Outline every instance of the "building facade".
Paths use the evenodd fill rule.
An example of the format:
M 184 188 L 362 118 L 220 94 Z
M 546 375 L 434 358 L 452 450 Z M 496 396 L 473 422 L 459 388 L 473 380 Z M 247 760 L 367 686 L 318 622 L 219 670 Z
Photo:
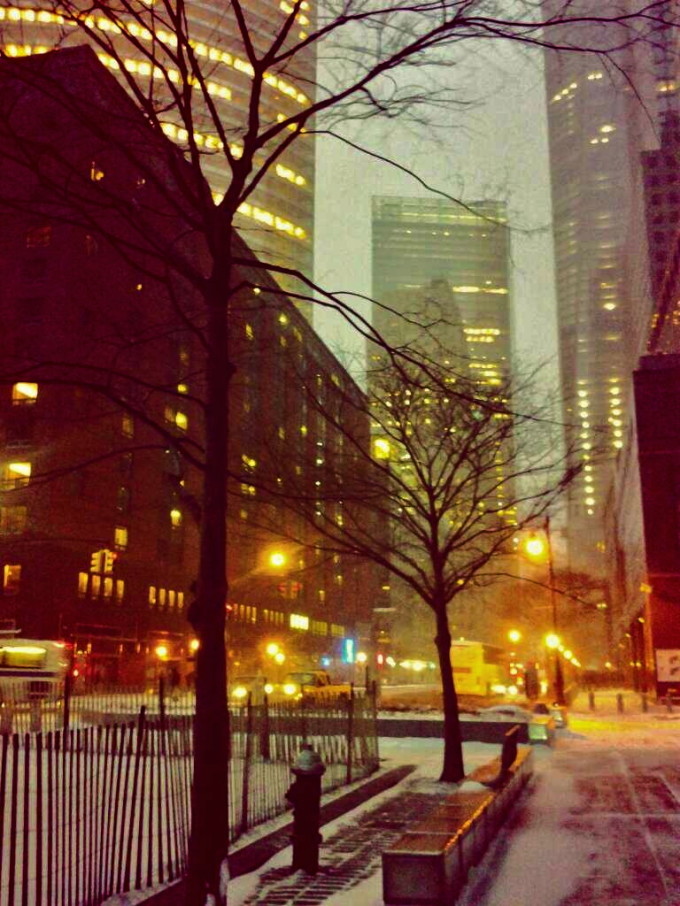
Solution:
M 416 315 L 425 303 L 434 304 L 443 324 L 436 328 L 442 347 L 460 355 L 466 372 L 481 383 L 491 383 L 509 375 L 511 358 L 511 309 L 509 259 L 510 240 L 505 205 L 499 202 L 486 201 L 463 206 L 443 199 L 424 197 L 377 196 L 373 198 L 372 220 L 373 274 L 372 297 L 386 308 L 374 305 L 373 325 L 388 342 L 398 345 L 413 340 L 401 315 L 406 312 Z
M 643 185 L 640 154 L 656 142 L 644 102 L 653 98 L 653 78 L 644 47 L 636 47 L 621 25 L 568 28 L 551 37 L 567 46 L 623 47 L 615 56 L 618 70 L 600 63 L 593 53 L 546 51 L 545 64 L 561 378 L 568 446 L 584 465 L 583 473 L 567 492 L 569 556 L 572 567 L 598 573 L 604 569 L 604 512 L 617 454 L 625 445 L 632 394 L 632 371 L 645 345 L 651 310 Z M 597 13 L 620 12 L 618 3 L 601 4 Z M 547 0 L 542 5 L 547 16 L 557 10 L 557 3 Z M 569 9 L 575 15 L 579 8 L 576 4 Z
M 637 632 L 630 631 L 631 643 L 636 645 L 636 667 L 645 686 L 649 676 L 658 696 L 677 695 L 680 690 L 680 540 L 678 506 L 680 495 L 680 419 L 673 417 L 680 405 L 680 354 L 644 356 L 635 375 L 635 394 L 647 572 L 647 600 L 645 609 L 637 620 Z
M 184 163 L 170 142 L 150 132 L 142 116 L 128 116 L 126 96 L 88 48 L 76 48 L 5 64 L 2 75 L 3 111 L 0 152 L 3 191 L 0 229 L 0 562 L 2 627 L 30 636 L 73 640 L 88 676 L 111 680 L 138 680 L 169 660 L 190 673 L 191 605 L 198 560 L 205 355 L 204 308 L 187 274 L 206 265 L 204 241 L 169 205 L 164 183 Z M 266 647 L 276 643 L 292 665 L 340 664 L 348 642 L 354 645 L 379 596 L 370 568 L 340 555 L 323 557 L 313 525 L 298 526 L 282 495 L 260 500 L 261 470 L 279 468 L 275 481 L 297 475 L 299 492 L 323 497 L 323 471 L 309 468 L 348 436 L 369 448 L 369 422 L 357 387 L 245 246 L 239 241 L 234 251 L 241 261 L 232 278 L 229 356 L 234 365 L 228 416 L 231 435 L 229 462 L 228 635 L 229 658 L 236 669 L 263 669 Z M 109 138 L 83 124 L 74 105 L 81 94 L 90 108 L 96 99 Z M 35 137 L 39 137 L 47 170 L 11 154 Z M 32 80 L 36 72 L 46 73 L 69 103 L 43 96 Z M 141 147 L 154 181 L 145 181 L 126 142 Z M 157 250 L 177 248 L 177 269 L 172 255 L 161 270 Z M 332 420 L 311 403 L 322 391 Z M 354 404 L 342 412 L 335 399 L 351 399 Z M 342 508 L 341 499 L 318 504 Z
M 180 84 L 182 78 L 170 56 L 177 43 L 172 26 L 156 9 L 140 10 L 135 17 L 112 13 L 111 18 L 93 14 L 76 27 L 64 10 L 55 10 L 54 4 L 40 0 L 4 0 L 0 6 L 0 48 L 10 58 L 39 54 L 56 47 L 67 47 L 90 42 L 101 61 L 127 88 L 126 75 L 135 79 L 143 92 L 154 98 L 157 109 L 163 109 L 162 130 L 183 149 L 188 150 L 186 126 L 155 63 L 162 67 L 171 85 Z M 314 142 L 309 138 L 293 142 L 239 210 L 238 220 L 242 235 L 260 259 L 298 269 L 312 277 L 314 162 Z M 236 157 L 241 137 L 248 127 L 251 71 L 234 16 L 221 3 L 208 0 L 192 0 L 185 5 L 187 35 L 206 80 L 205 89 Z M 276 122 L 308 106 L 314 90 L 316 61 L 312 48 L 301 55 L 283 72 L 270 72 L 258 107 L 263 124 Z M 203 155 L 203 169 L 214 193 L 222 195 L 230 182 L 230 170 L 221 150 L 222 142 L 206 103 L 192 102 L 192 113 L 197 152 Z M 286 18 L 285 5 L 273 0 L 258 0 L 246 9 L 250 38 L 261 55 L 273 41 Z M 306 1 L 298 14 L 294 33 L 304 37 L 311 13 Z

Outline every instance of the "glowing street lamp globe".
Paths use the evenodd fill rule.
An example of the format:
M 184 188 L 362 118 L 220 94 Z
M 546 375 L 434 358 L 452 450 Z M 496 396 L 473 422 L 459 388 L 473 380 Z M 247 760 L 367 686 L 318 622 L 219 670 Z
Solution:
M 272 552 L 269 556 L 269 562 L 272 567 L 280 568 L 284 566 L 286 562 L 286 556 L 281 552 L 275 551 L 277 552 Z
M 518 643 L 521 639 L 521 633 L 517 630 L 510 630 L 508 633 L 508 639 L 513 643 Z
M 534 557 L 539 557 L 543 555 L 545 551 L 545 543 L 541 538 L 535 537 L 531 537 L 525 543 L 525 550 L 528 555 Z
M 560 642 L 560 637 L 553 633 L 549 633 L 545 639 L 545 643 L 548 648 L 555 649 L 559 648 Z

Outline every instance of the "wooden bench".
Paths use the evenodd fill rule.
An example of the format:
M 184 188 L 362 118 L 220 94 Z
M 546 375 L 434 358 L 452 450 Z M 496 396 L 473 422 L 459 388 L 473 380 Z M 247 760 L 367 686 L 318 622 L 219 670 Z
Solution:
M 533 756 L 531 749 L 517 749 L 516 734 L 512 734 L 498 759 L 468 775 L 474 781 L 486 776 L 488 791 L 463 791 L 444 797 L 428 815 L 414 825 L 382 854 L 383 876 L 383 899 L 386 904 L 441 906 L 448 905 L 464 885 L 470 868 L 478 863 L 496 833 L 504 815 L 530 776 Z

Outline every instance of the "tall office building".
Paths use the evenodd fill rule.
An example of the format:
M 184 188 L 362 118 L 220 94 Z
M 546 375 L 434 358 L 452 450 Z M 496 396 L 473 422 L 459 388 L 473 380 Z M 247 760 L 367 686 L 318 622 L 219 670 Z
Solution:
M 136 21 L 122 13 L 115 13 L 116 23 L 100 14 L 92 14 L 77 28 L 48 0 L 2 0 L 0 7 L 0 51 L 13 58 L 87 42 L 89 33 L 100 61 L 125 83 L 120 64 L 144 88 L 145 83 L 162 111 L 164 133 L 184 147 L 187 143 L 186 122 L 179 121 L 174 105 L 163 103 L 170 99 L 162 76 L 153 66 L 149 54 L 157 54 L 171 83 L 180 85 L 183 80 L 176 63 L 163 57 L 163 48 L 170 49 L 177 43 L 165 13 L 149 3 L 149 11 L 140 11 Z M 237 223 L 244 239 L 261 260 L 301 269 L 307 276 L 312 276 L 314 151 L 313 139 L 306 137 L 291 144 L 242 206 Z M 230 141 L 231 150 L 238 156 L 240 139 L 248 127 L 251 73 L 233 11 L 215 0 L 188 0 L 185 6 L 187 32 L 206 81 L 205 88 Z M 269 72 L 258 107 L 262 124 L 275 123 L 308 105 L 315 80 L 315 53 L 311 49 L 281 71 Z M 193 103 L 194 135 L 198 149 L 203 155 L 203 170 L 218 197 L 229 185 L 230 173 L 220 149 L 221 143 L 206 103 Z M 268 47 L 287 15 L 288 5 L 274 0 L 258 0 L 247 5 L 246 16 L 257 53 Z M 311 14 L 305 1 L 297 18 L 298 33 L 303 37 Z M 100 40 L 114 41 L 119 61 L 96 43 Z
M 561 377 L 568 446 L 584 463 L 584 472 L 568 491 L 569 556 L 572 567 L 599 571 L 603 566 L 604 530 L 603 515 L 616 455 L 624 446 L 633 367 L 645 344 L 650 314 L 649 274 L 645 232 L 645 210 L 640 155 L 654 141 L 643 99 L 653 96 L 651 70 L 645 59 L 645 48 L 629 42 L 630 35 L 618 26 L 594 26 L 551 36 L 565 44 L 624 47 L 616 56 L 617 69 L 589 53 L 547 51 L 545 58 Z M 620 12 L 621 2 L 601 3 L 597 13 Z M 544 0 L 544 13 L 550 15 L 557 3 Z
M 446 323 L 447 335 L 440 342 L 454 352 L 461 352 L 470 374 L 483 383 L 498 381 L 509 372 L 511 354 L 509 268 L 509 232 L 506 226 L 506 212 L 504 203 L 491 201 L 472 203 L 468 208 L 445 199 L 421 197 L 375 196 L 372 209 L 373 299 L 387 307 L 374 306 L 373 325 L 391 343 L 397 345 L 411 340 L 409 327 L 398 314 L 406 312 L 416 313 L 423 304 L 434 304 Z

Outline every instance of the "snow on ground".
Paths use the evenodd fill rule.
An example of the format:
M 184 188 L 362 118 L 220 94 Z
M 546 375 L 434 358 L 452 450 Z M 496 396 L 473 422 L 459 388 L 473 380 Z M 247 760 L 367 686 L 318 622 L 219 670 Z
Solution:
M 596 712 L 588 712 L 586 696 L 581 697 L 571 715 L 569 728 L 558 732 L 556 748 L 535 747 L 536 775 L 530 794 L 523 799 L 516 814 L 473 876 L 459 901 L 460 906 L 573 906 L 584 903 L 647 906 L 680 906 L 680 869 L 675 869 L 675 838 L 680 827 L 680 770 L 676 751 L 680 746 L 680 714 L 652 705 L 648 714 L 641 712 L 638 698 L 626 696 L 626 713 L 618 714 L 615 694 L 598 698 Z M 325 841 L 369 811 L 410 789 L 432 789 L 441 766 L 442 742 L 436 739 L 382 739 L 380 749 L 384 767 L 416 763 L 417 771 L 398 785 L 323 828 Z M 383 906 L 381 871 L 376 873 L 343 891 L 329 893 L 324 906 Z M 262 873 L 291 864 L 291 850 L 287 847 L 258 871 L 229 882 L 229 906 L 242 906 L 255 892 Z M 496 756 L 499 747 L 478 743 L 465 744 L 466 771 Z M 655 784 L 662 791 L 652 803 L 650 790 Z

